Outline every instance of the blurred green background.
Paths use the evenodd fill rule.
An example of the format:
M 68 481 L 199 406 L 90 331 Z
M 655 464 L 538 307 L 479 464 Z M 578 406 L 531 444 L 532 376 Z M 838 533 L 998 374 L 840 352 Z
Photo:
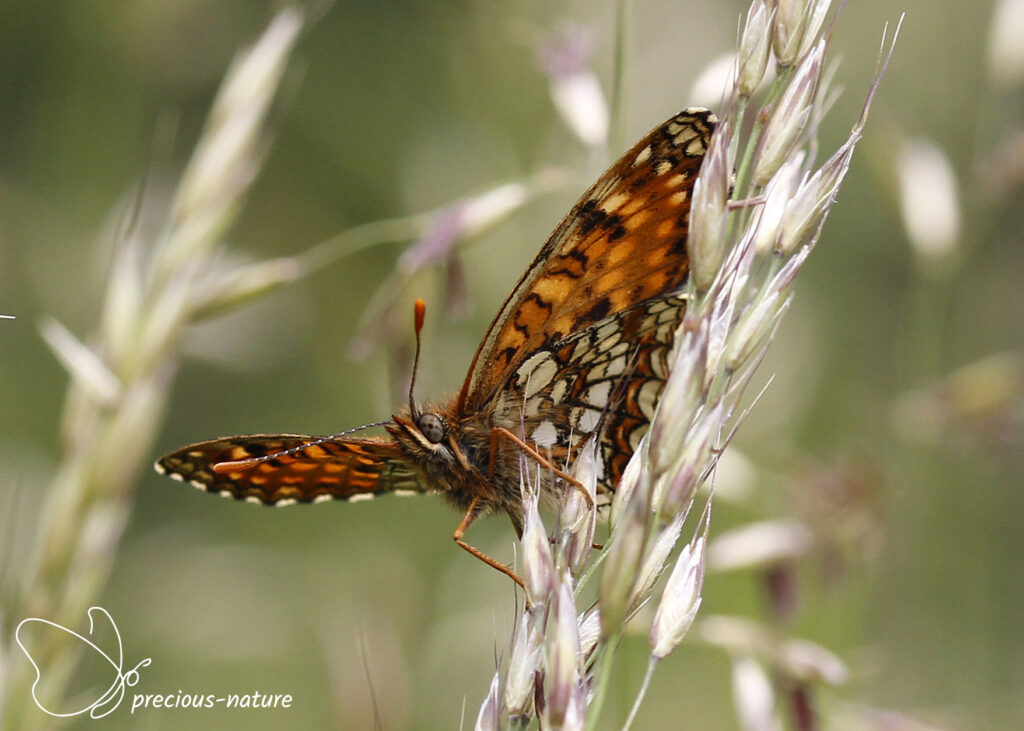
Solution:
M 832 40 L 842 94 L 822 131 L 824 151 L 840 143 L 860 110 L 885 23 L 907 10 L 906 25 L 849 176 L 762 373 L 777 377 L 741 431 L 736 446 L 753 468 L 747 499 L 719 502 L 714 531 L 759 519 L 794 516 L 815 527 L 816 548 L 798 568 L 798 610 L 783 632 L 817 641 L 850 663 L 850 682 L 817 698 L 831 718 L 866 709 L 895 709 L 951 728 L 1007 728 L 1024 714 L 1024 529 L 1020 362 L 947 380 L 960 367 L 1024 347 L 1024 214 L 1019 177 L 1000 189 L 987 173 L 1007 139 L 1024 133 L 1022 87 L 993 85 L 986 66 L 991 3 L 862 0 L 846 6 Z M 125 642 L 126 666 L 150 656 L 139 688 L 146 692 L 291 692 L 293 709 L 242 713 L 172 710 L 129 716 L 127 704 L 101 723 L 114 728 L 370 728 L 372 685 L 385 729 L 470 727 L 513 624 L 513 593 L 509 581 L 454 547 L 450 537 L 459 517 L 433 497 L 272 510 L 216 499 L 145 471 L 108 588 L 97 602 L 115 617 Z M 429 302 L 419 394 L 454 393 L 494 311 L 559 218 L 600 168 L 556 118 L 535 51 L 539 41 L 569 19 L 593 31 L 595 71 L 607 86 L 612 74 L 613 9 L 610 3 L 350 2 L 332 2 L 300 41 L 274 121 L 274 146 L 229 243 L 250 260 L 295 254 L 355 224 L 432 209 L 554 163 L 585 172 L 579 183 L 530 204 L 463 250 L 467 312 L 446 310 L 443 277 L 422 275 L 410 293 Z M 51 316 L 85 340 L 95 329 L 116 226 L 134 187 L 147 172 L 169 185 L 192 149 L 224 70 L 236 52 L 260 33 L 274 9 L 267 3 L 220 0 L 101 2 L 19 0 L 0 4 L 0 310 L 19 319 L 0 323 L 0 493 L 8 574 L 26 560 L 59 445 L 57 429 L 67 378 L 38 335 L 39 318 Z M 399 244 L 369 249 L 194 333 L 153 458 L 184 443 L 238 432 L 330 433 L 390 416 L 400 373 L 386 347 L 357 360 L 349 354 L 361 315 L 404 248 Z M 626 86 L 625 144 L 690 102 L 691 81 L 711 60 L 733 49 L 742 2 L 635 0 Z M 923 135 L 946 151 L 957 173 L 964 214 L 958 260 L 941 272 L 920 266 L 900 223 L 896 160 L 902 142 Z M 661 663 L 636 728 L 735 728 L 727 657 L 694 642 Z M 702 612 L 764 616 L 760 578 L 710 575 Z M 604 718 L 606 729 L 622 724 L 647 659 L 643 636 L 626 640 Z M 473 527 L 473 542 L 493 556 L 512 558 L 510 526 L 494 518 Z

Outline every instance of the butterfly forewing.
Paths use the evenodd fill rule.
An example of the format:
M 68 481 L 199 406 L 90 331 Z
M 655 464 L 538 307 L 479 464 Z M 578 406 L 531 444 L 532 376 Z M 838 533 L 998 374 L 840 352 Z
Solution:
M 646 300 L 672 294 L 684 284 L 688 271 L 687 240 L 691 194 L 716 118 L 704 109 L 688 109 L 662 124 L 637 143 L 588 190 L 554 231 L 495 317 L 475 357 L 459 399 L 460 411 L 468 414 L 483 408 L 526 360 L 571 335 Z
M 584 195 L 555 230 L 498 313 L 476 355 L 458 402 L 465 415 L 488 410 L 496 422 L 518 432 L 556 457 L 566 457 L 589 433 L 600 433 L 605 470 L 600 486 L 612 490 L 648 426 L 668 372 L 667 360 L 676 329 L 686 309 L 681 293 L 689 271 L 687 244 L 692 190 L 716 120 L 706 109 L 688 109 L 657 127 L 624 155 Z
M 399 446 L 393 441 L 382 439 L 322 439 L 301 435 L 257 435 L 224 438 L 191 445 L 160 459 L 156 468 L 169 476 L 222 495 L 272 505 L 312 502 L 329 499 L 350 500 L 396 490 L 423 491 L 423 487 Z M 218 471 L 215 466 L 233 463 L 228 471 Z

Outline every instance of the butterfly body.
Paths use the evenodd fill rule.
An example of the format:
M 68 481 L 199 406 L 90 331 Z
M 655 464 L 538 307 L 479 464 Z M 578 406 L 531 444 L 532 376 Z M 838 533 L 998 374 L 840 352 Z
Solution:
M 560 473 L 591 436 L 597 439 L 603 470 L 597 489 L 606 494 L 612 491 L 649 424 L 666 379 L 673 338 L 686 310 L 685 287 L 689 270 L 687 240 L 692 189 L 716 120 L 706 109 L 688 109 L 661 124 L 624 154 L 582 197 L 553 232 L 497 314 L 476 353 L 458 397 L 427 407 L 411 405 L 385 425 L 388 437 L 265 435 L 226 438 L 191 445 L 158 460 L 156 470 L 220 495 L 275 505 L 332 499 L 355 500 L 388 492 L 436 492 L 465 514 L 455 536 L 461 545 L 494 566 L 504 568 L 460 541 L 463 529 L 479 515 L 504 511 L 521 530 L 520 483 L 524 453 L 548 468 L 528 472 L 544 492 L 556 499 L 570 482 Z

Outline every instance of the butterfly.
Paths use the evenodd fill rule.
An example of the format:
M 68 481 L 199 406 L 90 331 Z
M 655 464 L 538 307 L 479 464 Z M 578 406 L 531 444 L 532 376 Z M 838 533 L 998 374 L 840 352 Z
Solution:
M 155 464 L 159 472 L 223 496 L 270 505 L 364 499 L 384 493 L 439 493 L 464 515 L 453 536 L 458 545 L 519 582 L 512 570 L 462 540 L 475 518 L 503 511 L 521 536 L 523 523 L 520 481 L 521 458 L 525 453 L 549 468 L 541 478 L 541 491 L 552 497 L 571 487 L 572 479 L 553 466 L 566 463 L 590 437 L 596 438 L 604 470 L 597 487 L 599 495 L 609 496 L 648 427 L 665 382 L 674 336 L 686 310 L 685 287 L 689 270 L 687 247 L 692 190 L 717 119 L 708 109 L 688 108 L 656 127 L 629 150 L 587 190 L 553 232 L 499 310 L 477 350 L 458 396 L 446 402 L 407 406 L 384 424 L 388 437 L 277 435 L 234 436 L 193 444 L 165 456 Z M 417 309 L 417 333 L 422 323 L 422 309 Z

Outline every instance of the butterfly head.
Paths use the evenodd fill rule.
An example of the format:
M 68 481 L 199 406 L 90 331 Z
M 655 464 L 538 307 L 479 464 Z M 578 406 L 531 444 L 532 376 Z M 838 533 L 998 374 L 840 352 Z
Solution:
M 442 442 L 448 434 L 448 427 L 447 422 L 442 415 L 432 412 L 425 412 L 415 416 L 415 423 L 421 435 L 428 441 L 433 444 L 438 444 Z
M 420 339 L 426 307 L 422 300 L 417 300 L 413 310 L 416 332 L 416 355 L 413 361 L 413 375 L 409 385 L 409 409 L 394 416 L 387 429 L 407 453 L 420 459 L 429 472 L 440 473 L 432 475 L 443 483 L 457 464 L 469 468 L 453 432 L 454 417 L 441 408 L 429 406 L 418 407 L 414 395 L 416 376 L 420 361 Z
M 441 408 L 425 407 L 423 411 L 414 414 L 405 412 L 395 415 L 391 423 L 386 428 L 399 443 L 402 449 L 426 474 L 429 482 L 439 488 L 441 492 L 449 492 L 464 483 L 471 468 L 456 437 L 457 427 L 453 416 Z
M 450 419 L 439 410 L 429 409 L 412 413 L 404 411 L 394 416 L 392 422 L 387 428 L 390 433 L 409 450 L 421 453 L 439 453 L 443 451 L 449 451 Z

